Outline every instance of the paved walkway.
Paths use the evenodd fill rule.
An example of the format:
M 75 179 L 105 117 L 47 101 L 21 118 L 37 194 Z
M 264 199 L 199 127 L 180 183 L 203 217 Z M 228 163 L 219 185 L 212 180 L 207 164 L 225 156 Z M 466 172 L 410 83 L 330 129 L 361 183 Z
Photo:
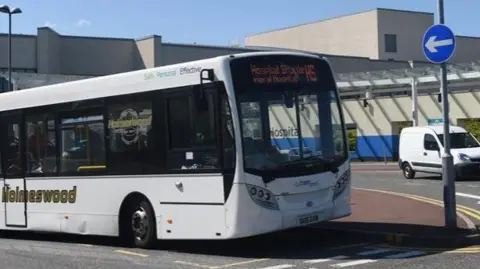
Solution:
M 372 191 L 358 190 L 352 190 L 352 214 L 351 216 L 325 223 L 327 227 L 338 229 L 356 230 L 376 232 L 405 234 L 413 236 L 439 236 L 467 234 L 472 233 L 472 226 L 464 217 L 457 216 L 457 223 L 458 229 L 453 231 L 445 229 L 444 211 L 443 207 L 395 195 Z

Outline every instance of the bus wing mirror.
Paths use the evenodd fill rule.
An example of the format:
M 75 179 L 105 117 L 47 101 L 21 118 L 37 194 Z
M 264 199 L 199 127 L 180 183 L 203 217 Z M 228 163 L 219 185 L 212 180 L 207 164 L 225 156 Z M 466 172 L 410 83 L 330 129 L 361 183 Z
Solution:
M 194 86 L 193 89 L 193 97 L 195 105 L 196 110 L 199 112 L 205 111 L 208 110 L 208 102 L 206 97 L 205 94 L 203 86 Z
M 203 84 L 203 81 L 207 80 L 208 81 L 213 81 L 214 79 L 214 70 L 212 69 L 202 69 L 200 73 L 200 83 Z
M 194 88 L 194 94 L 195 104 L 198 111 L 203 111 L 208 110 L 208 102 L 206 97 L 205 96 L 205 90 L 204 81 L 208 81 L 212 82 L 214 79 L 214 70 L 212 69 L 202 69 L 200 72 L 200 87 L 196 88 Z

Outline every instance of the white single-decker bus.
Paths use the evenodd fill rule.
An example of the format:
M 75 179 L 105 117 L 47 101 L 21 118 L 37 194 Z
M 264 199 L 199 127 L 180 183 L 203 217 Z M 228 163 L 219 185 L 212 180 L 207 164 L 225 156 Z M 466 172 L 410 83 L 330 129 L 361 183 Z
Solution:
M 158 239 L 224 239 L 246 237 L 340 218 L 351 214 L 350 199 L 351 192 L 349 159 L 344 118 L 333 72 L 327 59 L 315 55 L 287 52 L 257 52 L 232 55 L 4 93 L 0 94 L 0 175 L 3 181 L 1 196 L 3 205 L 0 217 L 0 230 L 22 230 L 110 236 L 118 236 L 129 246 L 148 248 Z

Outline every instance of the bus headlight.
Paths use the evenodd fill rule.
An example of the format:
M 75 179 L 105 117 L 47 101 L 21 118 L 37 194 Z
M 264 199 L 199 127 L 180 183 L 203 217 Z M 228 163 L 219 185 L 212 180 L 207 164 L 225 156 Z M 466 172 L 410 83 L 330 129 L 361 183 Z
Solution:
M 249 195 L 255 203 L 265 208 L 273 210 L 279 210 L 279 207 L 277 202 L 273 193 L 266 189 L 256 186 L 246 184 L 248 191 Z
M 336 184 L 334 188 L 334 199 L 340 195 L 346 188 L 349 185 L 350 181 L 350 175 L 351 177 L 350 169 L 349 169 L 338 179 Z

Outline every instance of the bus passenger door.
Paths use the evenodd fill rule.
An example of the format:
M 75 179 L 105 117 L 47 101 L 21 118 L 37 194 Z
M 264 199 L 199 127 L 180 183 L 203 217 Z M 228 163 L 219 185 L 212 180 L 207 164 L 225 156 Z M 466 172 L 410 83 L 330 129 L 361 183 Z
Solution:
M 24 169 L 25 165 L 24 152 L 24 127 L 22 123 L 22 116 L 19 112 L 14 114 L 3 114 L 0 118 L 0 132 L 1 164 L 0 174 L 3 180 L 2 193 L 2 202 L 4 203 L 5 217 L 5 225 L 8 227 L 27 227 L 27 204 L 28 196 L 26 192 L 26 182 L 24 176 Z

